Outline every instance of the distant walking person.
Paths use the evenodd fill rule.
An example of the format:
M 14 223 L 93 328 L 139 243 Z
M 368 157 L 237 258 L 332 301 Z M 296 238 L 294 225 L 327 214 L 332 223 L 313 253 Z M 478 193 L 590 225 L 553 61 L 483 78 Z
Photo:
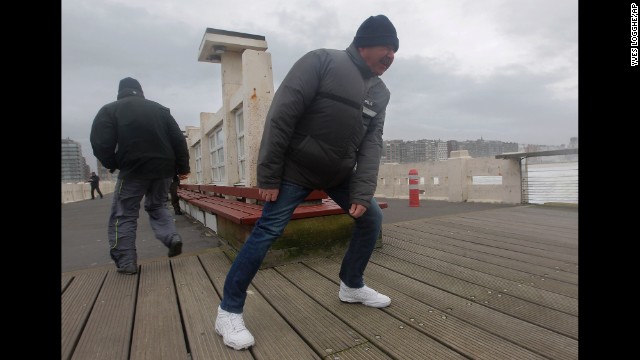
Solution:
M 182 253 L 182 240 L 176 229 L 173 218 L 165 205 L 172 178 L 177 173 L 180 179 L 186 179 L 190 173 L 188 148 L 185 137 L 167 107 L 145 98 L 140 83 L 135 79 L 128 77 L 120 81 L 116 101 L 104 105 L 98 112 L 93 122 L 90 137 L 93 153 L 100 162 L 112 172 L 119 168 L 118 178 L 115 187 L 108 227 L 110 255 L 120 273 L 129 274 L 137 274 L 136 230 L 141 202 L 144 196 L 144 209 L 148 213 L 151 227 L 156 237 L 169 249 L 168 256 L 173 257 Z
M 98 195 L 99 193 L 101 200 L 103 197 L 103 195 L 99 187 L 99 183 L 100 179 L 98 175 L 95 174 L 95 172 L 91 172 L 91 176 L 88 181 L 90 183 L 91 189 L 91 199 L 94 200 L 95 198 L 95 192 L 97 189 Z

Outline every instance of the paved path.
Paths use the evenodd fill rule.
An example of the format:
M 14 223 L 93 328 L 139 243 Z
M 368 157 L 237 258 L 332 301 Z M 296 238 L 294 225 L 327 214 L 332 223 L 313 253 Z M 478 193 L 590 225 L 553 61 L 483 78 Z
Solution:
M 104 199 L 86 200 L 63 204 L 61 210 L 61 271 L 64 272 L 94 268 L 114 264 L 109 255 L 107 232 L 107 226 L 113 194 L 105 194 Z M 177 229 L 183 240 L 183 254 L 220 246 L 219 239 L 215 234 L 193 219 L 187 216 L 174 215 L 170 202 L 166 202 L 174 218 Z M 139 263 L 161 257 L 166 257 L 168 250 L 160 241 L 155 238 L 150 226 L 148 216 L 141 206 L 136 243 Z
M 61 272 L 66 272 L 114 265 L 109 255 L 107 233 L 107 225 L 113 194 L 105 194 L 104 199 L 86 200 L 61 205 Z M 384 224 L 448 215 L 514 206 L 515 205 L 475 203 L 456 203 L 443 201 L 421 200 L 419 207 L 409 207 L 409 199 L 378 198 L 389 203 L 389 207 L 384 211 Z M 184 240 L 183 253 L 188 254 L 220 246 L 221 241 L 216 234 L 195 220 L 187 216 L 174 215 L 178 231 Z M 146 212 L 141 208 L 137 235 L 138 264 L 166 256 L 168 249 L 154 237 Z M 167 201 L 167 206 L 173 215 L 172 206 Z

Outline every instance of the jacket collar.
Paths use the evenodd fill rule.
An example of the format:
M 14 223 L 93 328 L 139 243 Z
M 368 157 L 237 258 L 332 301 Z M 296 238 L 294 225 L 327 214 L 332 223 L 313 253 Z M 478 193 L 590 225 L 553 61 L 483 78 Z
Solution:
M 377 75 L 373 74 L 368 66 L 360 55 L 358 50 L 356 46 L 352 42 L 346 50 L 345 50 L 351 59 L 358 68 L 365 79 L 371 78 Z
M 117 95 L 117 100 L 119 100 L 126 97 L 133 96 L 138 96 L 144 98 L 144 95 L 142 91 L 134 89 L 127 88 L 123 88 Z

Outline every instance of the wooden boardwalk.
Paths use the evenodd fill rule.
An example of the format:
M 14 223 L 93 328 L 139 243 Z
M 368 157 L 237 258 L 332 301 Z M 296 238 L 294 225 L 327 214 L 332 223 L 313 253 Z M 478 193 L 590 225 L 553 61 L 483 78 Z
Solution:
M 578 210 L 574 208 L 525 205 L 388 224 L 383 226 L 383 246 L 375 251 L 365 273 L 366 284 L 392 298 L 392 305 L 381 310 L 354 304 L 341 303 L 337 295 L 340 258 L 316 259 L 260 270 L 250 287 L 245 310 L 245 322 L 257 341 L 250 350 L 235 351 L 225 346 L 213 328 L 225 276 L 230 264 L 220 248 L 142 263 L 138 275 L 118 275 L 114 267 L 62 273 L 61 359 L 136 359 L 333 359 L 578 359 Z

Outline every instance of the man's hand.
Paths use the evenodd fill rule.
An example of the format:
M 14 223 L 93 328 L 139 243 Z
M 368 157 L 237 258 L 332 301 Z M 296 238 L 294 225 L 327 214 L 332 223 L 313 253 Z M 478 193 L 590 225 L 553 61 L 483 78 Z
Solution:
M 266 201 L 276 201 L 279 193 L 279 189 L 264 189 L 260 188 L 259 191 L 259 195 Z
M 178 174 L 178 176 L 180 180 L 183 180 L 187 179 L 190 175 L 190 173 L 185 173 L 187 174 Z
M 350 208 L 349 213 L 353 218 L 357 218 L 363 215 L 367 210 L 368 209 L 364 206 L 359 204 L 352 203 Z

